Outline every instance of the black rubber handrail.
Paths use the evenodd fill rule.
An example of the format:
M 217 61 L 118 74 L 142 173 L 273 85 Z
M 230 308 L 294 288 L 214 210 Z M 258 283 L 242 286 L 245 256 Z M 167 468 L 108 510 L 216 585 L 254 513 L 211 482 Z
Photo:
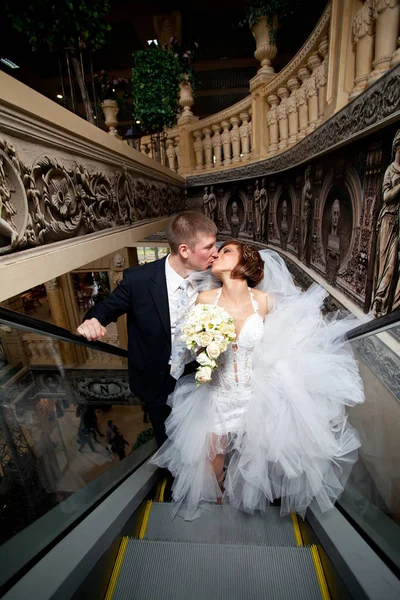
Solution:
M 58 340 L 71 343 L 102 352 L 115 355 L 126 358 L 128 358 L 128 351 L 103 342 L 96 341 L 90 342 L 78 334 L 72 333 L 66 329 L 34 318 L 12 310 L 0 306 L 0 321 L 7 325 L 16 327 L 26 331 L 45 335 Z
M 374 319 L 357 327 L 352 329 L 345 335 L 348 340 L 356 340 L 369 335 L 373 334 L 377 334 L 397 325 L 400 325 L 400 310 L 396 310 L 386 315 Z
M 0 320 L 5 324 L 18 327 L 27 331 L 47 335 L 55 339 L 68 342 L 95 350 L 127 358 L 129 353 L 125 350 L 99 341 L 90 342 L 78 334 L 75 334 L 63 328 L 34 318 L 26 315 L 0 306 Z M 400 310 L 396 310 L 384 316 L 374 319 L 355 328 L 346 333 L 346 337 L 350 342 L 372 334 L 377 334 L 398 324 L 400 327 Z

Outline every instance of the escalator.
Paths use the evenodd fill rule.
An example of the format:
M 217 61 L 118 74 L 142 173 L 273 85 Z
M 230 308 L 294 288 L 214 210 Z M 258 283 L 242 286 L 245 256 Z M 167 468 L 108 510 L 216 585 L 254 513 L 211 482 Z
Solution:
M 397 447 L 397 439 L 391 439 L 388 451 L 381 431 L 382 452 L 379 456 L 375 433 L 380 424 L 391 437 L 400 424 L 400 409 L 394 386 L 398 373 L 375 373 L 371 352 L 375 350 L 381 363 L 384 350 L 386 368 L 393 370 L 399 355 L 400 314 L 393 314 L 366 324 L 347 334 L 359 359 L 367 394 L 366 412 L 349 414 L 350 421 L 362 431 L 363 447 L 355 471 L 343 496 L 343 504 L 322 515 L 317 506 L 310 506 L 304 522 L 296 516 L 281 519 L 278 505 L 272 505 L 263 513 L 249 515 L 227 506 L 212 506 L 197 520 L 188 523 L 172 515 L 172 505 L 165 501 L 165 486 L 159 470 L 147 462 L 155 448 L 154 441 L 145 442 L 120 462 L 105 463 L 105 443 L 98 439 L 92 453 L 87 438 L 81 453 L 64 440 L 76 441 L 76 431 L 70 432 L 79 420 L 71 406 L 90 401 L 89 387 L 97 390 L 97 411 L 105 410 L 104 424 L 110 414 L 115 419 L 124 412 L 131 420 L 139 414 L 126 399 L 116 406 L 116 387 L 108 404 L 100 394 L 108 395 L 107 370 L 78 368 L 65 363 L 65 344 L 107 356 L 109 361 L 122 359 L 113 372 L 122 389 L 126 370 L 124 363 L 126 352 L 103 343 L 90 343 L 64 330 L 0 308 L 0 325 L 9 329 L 6 335 L 36 340 L 41 349 L 31 365 L 22 364 L 0 388 L 0 431 L 8 445 L 8 464 L 4 449 L 0 455 L 3 480 L 17 471 L 18 498 L 6 496 L 9 516 L 25 513 L 25 518 L 0 545 L 0 596 L 8 600 L 33 599 L 122 600 L 270 598 L 274 600 L 305 599 L 360 599 L 389 600 L 400 597 L 400 545 L 398 471 L 394 471 L 392 453 Z M 37 412 L 51 398 L 52 404 L 50 446 L 38 442 L 25 415 Z M 63 466 L 55 430 L 62 433 L 68 466 Z M 95 458 L 96 464 L 89 473 L 76 470 L 91 466 Z M 385 477 L 376 476 L 376 466 L 380 464 Z M 58 387 L 50 381 L 49 374 L 59 382 Z M 61 464 L 55 475 L 54 459 Z M 380 404 L 385 407 L 385 414 L 380 415 Z

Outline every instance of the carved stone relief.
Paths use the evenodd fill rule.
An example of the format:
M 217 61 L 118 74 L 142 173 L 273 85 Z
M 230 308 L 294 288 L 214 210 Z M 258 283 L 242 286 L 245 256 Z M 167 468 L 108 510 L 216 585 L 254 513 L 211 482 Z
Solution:
M 0 255 L 27 248 L 120 226 L 129 225 L 139 220 L 170 214 L 184 209 L 184 191 L 179 187 L 136 177 L 125 166 L 111 177 L 96 169 L 90 170 L 83 164 L 76 162 L 67 167 L 51 156 L 42 156 L 30 168 L 20 160 L 13 145 L 6 140 L 0 140 Z
M 383 205 L 378 217 L 377 228 L 378 234 L 374 283 L 373 309 L 376 316 L 384 315 L 393 310 L 400 308 L 400 254 L 399 250 L 400 238 L 400 128 L 393 139 L 391 162 L 385 172 L 382 189 Z

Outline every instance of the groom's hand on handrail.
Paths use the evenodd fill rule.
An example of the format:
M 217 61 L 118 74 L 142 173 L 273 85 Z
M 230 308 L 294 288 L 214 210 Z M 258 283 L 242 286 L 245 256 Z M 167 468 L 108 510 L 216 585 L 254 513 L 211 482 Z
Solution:
M 106 332 L 106 328 L 95 318 L 90 319 L 86 320 L 77 328 L 77 332 L 84 337 L 89 341 L 94 341 L 99 340 L 105 336 Z

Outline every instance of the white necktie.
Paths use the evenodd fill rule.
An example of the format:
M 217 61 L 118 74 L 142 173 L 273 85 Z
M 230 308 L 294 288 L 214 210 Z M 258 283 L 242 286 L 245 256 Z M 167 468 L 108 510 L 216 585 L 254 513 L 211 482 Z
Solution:
M 175 331 L 175 335 L 172 349 L 171 362 L 171 368 L 170 373 L 176 380 L 181 376 L 184 370 L 185 364 L 186 345 L 181 339 L 181 330 L 184 318 L 188 310 L 189 306 L 188 290 L 189 280 L 185 278 L 180 284 L 179 289 L 177 307 L 177 317 Z

